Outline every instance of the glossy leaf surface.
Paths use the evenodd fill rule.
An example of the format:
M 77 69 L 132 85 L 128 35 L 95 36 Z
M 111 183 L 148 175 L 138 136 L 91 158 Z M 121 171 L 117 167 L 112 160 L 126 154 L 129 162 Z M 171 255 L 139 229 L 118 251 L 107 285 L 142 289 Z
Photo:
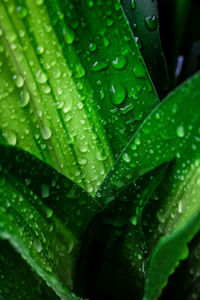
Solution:
M 103 198 L 102 202 L 107 203 L 113 201 L 119 191 L 138 178 L 149 171 L 157 167 L 163 163 L 169 162 L 175 158 L 180 156 L 183 151 L 188 148 L 191 149 L 192 145 L 198 143 L 199 139 L 199 125 L 200 119 L 199 106 L 200 90 L 199 92 L 200 74 L 198 73 L 173 92 L 158 106 L 157 106 L 147 118 L 136 133 L 131 139 L 129 143 L 120 156 L 105 180 L 96 197 Z
M 167 66 L 165 60 L 160 38 L 159 23 L 157 1 L 145 0 L 121 0 L 122 4 L 129 23 L 139 47 L 152 79 L 159 95 L 161 99 L 165 96 L 169 88 L 169 82 Z
M 66 2 L 51 1 L 47 3 L 31 1 L 8 0 L 0 2 L 0 21 L 1 35 L 0 39 L 2 64 L 0 73 L 2 84 L 0 111 L 1 115 L 0 124 L 2 135 L 9 145 L 20 147 L 41 159 L 80 185 L 93 196 L 113 164 L 114 160 L 144 118 L 158 101 L 137 46 L 118 3 L 106 2 L 99 2 L 91 7 L 84 1 L 75 5 L 74 1 Z M 118 43 L 120 36 L 124 38 Z

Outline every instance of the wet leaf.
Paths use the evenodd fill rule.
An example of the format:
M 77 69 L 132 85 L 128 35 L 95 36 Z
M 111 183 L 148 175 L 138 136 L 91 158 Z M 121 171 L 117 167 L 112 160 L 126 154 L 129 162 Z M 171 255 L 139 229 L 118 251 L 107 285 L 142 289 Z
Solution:
M 160 38 L 158 11 L 157 5 L 157 1 L 145 0 L 121 0 L 122 4 L 129 23 L 139 47 L 149 72 L 158 93 L 161 99 L 165 96 L 169 89 L 169 80 L 167 66 L 165 60 Z
M 0 94 L 1 101 L 0 110 L 0 125 L 3 137 L 7 144 L 24 149 L 52 166 L 57 170 L 83 187 L 89 194 L 93 196 L 113 164 L 117 156 L 149 111 L 154 107 L 158 100 L 138 49 L 118 3 L 102 2 L 90 4 L 84 1 L 78 2 L 77 7 L 73 1 L 45 1 L 30 1 L 10 0 L 0 2 L 0 53 L 1 65 L 0 76 L 2 84 Z M 138 69 L 134 77 L 134 68 Z
M 200 207 L 199 194 L 200 172 L 200 147 L 198 146 L 190 155 L 190 160 L 185 158 L 189 157 L 186 151 L 184 157 L 178 159 L 173 165 L 161 184 L 154 193 L 149 205 L 145 209 L 143 218 L 145 239 L 147 244 L 148 253 L 151 253 L 149 260 L 149 265 L 147 269 L 145 289 L 145 295 L 144 299 L 157 299 L 163 288 L 167 283 L 167 279 L 175 270 L 179 264 L 179 261 L 188 257 L 189 251 L 187 245 L 200 230 Z
M 17 252 L 11 247 L 7 241 L 0 240 L 0 274 L 1 278 L 0 285 L 0 298 L 2 299 L 19 300 L 23 299 L 32 300 L 38 299 L 39 300 L 49 300 L 47 299 L 55 300 L 59 299 L 53 291 L 46 285 L 42 279 L 38 277 L 36 273 L 30 269 L 30 268 Z
M 200 78 L 200 74 L 198 73 L 170 94 L 166 98 L 160 105 L 156 107 L 146 119 L 137 132 L 133 136 L 128 144 L 109 173 L 97 195 L 105 205 L 114 200 L 118 192 L 132 182 L 144 174 L 157 167 L 163 163 L 172 161 L 175 158 L 181 157 L 182 154 L 186 149 L 192 151 L 193 147 L 198 147 L 199 139 L 199 126 L 200 116 L 198 107 L 200 94 L 199 90 Z
M 0 146 L 1 159 L 0 186 L 0 237 L 9 240 L 14 247 L 31 266 L 62 299 L 80 299 L 72 293 L 74 287 L 74 283 L 76 275 L 76 265 L 78 258 L 84 232 L 96 212 L 99 211 L 99 205 L 95 208 L 93 200 L 83 191 L 51 168 L 42 163 L 28 154 L 16 149 L 3 146 Z

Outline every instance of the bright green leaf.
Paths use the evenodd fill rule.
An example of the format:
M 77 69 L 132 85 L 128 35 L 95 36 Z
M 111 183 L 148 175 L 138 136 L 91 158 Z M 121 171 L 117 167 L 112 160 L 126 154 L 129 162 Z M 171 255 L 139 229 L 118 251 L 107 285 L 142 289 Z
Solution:
M 0 2 L 0 46 L 1 68 L 0 77 L 3 84 L 1 88 L 0 125 L 2 133 L 8 144 L 22 148 L 41 159 L 80 185 L 91 194 L 95 193 L 113 164 L 114 160 L 144 118 L 155 105 L 158 100 L 138 49 L 118 2 L 114 3 L 109 2 L 90 5 L 84 1 L 75 5 L 73 1 L 67 2 L 49 1 L 45 3 L 32 1 L 10 0 Z
M 158 106 L 151 113 L 146 119 L 137 132 L 133 136 L 127 146 L 121 154 L 116 163 L 107 177 L 97 195 L 105 204 L 115 199 L 117 193 L 123 188 L 144 174 L 164 163 L 169 162 L 175 158 L 179 158 L 185 149 L 190 149 L 191 154 L 199 141 L 199 129 L 200 117 L 199 106 L 200 92 L 199 88 L 200 80 L 200 73 L 198 73 L 174 91 Z
M 148 252 L 151 253 L 149 266 L 148 267 L 146 276 L 145 295 L 144 299 L 157 299 L 163 287 L 166 285 L 168 277 L 172 274 L 179 263 L 179 259 L 185 259 L 188 255 L 188 250 L 187 245 L 194 236 L 200 229 L 200 203 L 199 199 L 200 195 L 200 191 L 199 187 L 200 181 L 200 146 L 194 153 L 192 158 L 190 154 L 190 160 L 180 159 L 176 162 L 153 196 L 154 202 L 151 198 L 150 204 L 146 208 L 143 220 L 144 224 L 149 224 L 148 229 L 145 225 L 145 239 L 147 242 L 148 248 Z M 186 151 L 186 158 L 188 154 Z

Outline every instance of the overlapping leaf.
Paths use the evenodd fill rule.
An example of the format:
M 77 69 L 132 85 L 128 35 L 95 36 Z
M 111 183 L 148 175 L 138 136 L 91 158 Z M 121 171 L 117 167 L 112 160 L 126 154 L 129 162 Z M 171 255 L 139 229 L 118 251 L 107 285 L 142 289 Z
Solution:
M 121 0 L 122 4 L 129 23 L 139 46 L 143 57 L 155 86 L 158 93 L 161 98 L 166 94 L 169 88 L 169 83 L 168 72 L 161 43 L 160 37 L 158 15 L 157 1 L 145 0 Z
M 55 300 L 59 299 L 53 291 L 44 283 L 42 279 L 38 277 L 36 273 L 32 271 L 26 263 L 15 250 L 11 247 L 7 241 L 0 240 L 0 274 L 1 278 L 0 285 L 0 298 L 2 299 L 19 300 L 23 299 L 32 300 L 38 299 L 39 300 L 49 300 L 47 299 Z
M 145 239 L 147 243 L 148 250 L 151 254 L 149 266 L 147 272 L 145 291 L 145 299 L 157 299 L 161 290 L 166 284 L 168 277 L 173 273 L 179 262 L 179 260 L 188 257 L 188 252 L 187 245 L 194 236 L 200 229 L 200 192 L 199 188 L 200 178 L 200 145 L 191 144 L 192 150 L 188 149 L 182 157 L 176 161 L 172 168 L 154 194 L 153 199 L 146 208 L 144 216 Z
M 127 142 L 140 123 L 157 102 L 157 97 L 136 44 L 121 9 L 120 4 L 109 1 L 96 3 L 67 1 L 34 1 L 10 0 L 0 2 L 0 18 L 1 80 L 2 84 L 0 93 L 1 131 L 8 144 L 22 148 L 46 162 L 77 183 L 93 195 L 111 167 L 115 158 Z
M 107 177 L 97 195 L 104 203 L 108 203 L 114 199 L 119 191 L 138 178 L 149 171 L 152 170 L 163 163 L 168 162 L 177 157 L 181 156 L 181 153 L 191 145 L 198 143 L 200 114 L 198 109 L 200 96 L 199 86 L 200 82 L 200 74 L 198 73 L 173 92 L 158 106 L 152 112 L 146 119 L 142 125 L 132 138 L 127 146 L 121 154 L 116 163 Z
M 32 267 L 54 290 L 62 299 L 78 299 L 70 292 L 74 290 L 74 282 L 76 275 L 77 262 L 84 232 L 96 212 L 99 211 L 99 206 L 95 206 L 95 202 L 84 192 L 58 173 L 31 156 L 15 149 L 10 149 L 4 146 L 0 147 L 1 158 L 0 162 L 1 166 L 0 187 L 0 236 L 9 241 Z

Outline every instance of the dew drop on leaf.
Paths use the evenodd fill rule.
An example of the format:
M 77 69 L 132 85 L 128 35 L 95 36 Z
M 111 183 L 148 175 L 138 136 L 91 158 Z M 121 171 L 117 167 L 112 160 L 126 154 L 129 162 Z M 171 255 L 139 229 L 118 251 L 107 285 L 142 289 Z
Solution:
M 158 25 L 158 21 L 156 16 L 149 16 L 145 18 L 145 24 L 148 30 L 153 31 L 157 29 Z
M 22 76 L 20 75 L 14 75 L 13 77 L 16 87 L 20 88 L 21 87 L 24 85 L 24 80 Z
M 176 130 L 176 132 L 177 136 L 181 138 L 184 137 L 185 133 L 184 127 L 182 126 L 178 126 Z
M 92 52 L 94 52 L 96 49 L 97 48 L 95 43 L 90 43 L 89 46 L 89 50 Z
M 114 68 L 119 70 L 124 68 L 126 66 L 127 60 L 125 56 L 118 56 L 120 57 L 116 57 L 112 62 L 112 64 Z
M 53 214 L 53 210 L 49 208 L 46 208 L 46 216 L 47 218 L 51 218 Z
M 41 187 L 41 194 L 42 198 L 48 198 L 50 194 L 49 186 L 45 184 L 42 184 Z
M 47 80 L 48 79 L 47 74 L 46 75 L 43 71 L 39 70 L 36 75 L 36 81 L 39 83 L 45 83 Z
M 112 85 L 110 90 L 112 95 L 112 102 L 117 105 L 121 104 L 125 99 L 127 93 L 126 92 L 125 88 L 119 83 Z
M 28 91 L 26 90 L 24 90 L 20 92 L 19 106 L 22 107 L 28 106 L 26 105 L 28 104 L 30 99 L 30 95 Z
M 26 17 L 28 12 L 27 11 L 26 7 L 20 6 L 19 5 L 16 9 L 18 14 L 20 18 L 25 18 Z
M 77 63 L 75 67 L 76 73 L 75 74 L 76 78 L 79 78 L 77 79 L 84 77 L 86 72 L 85 69 L 81 63 Z
M 71 44 L 73 43 L 75 39 L 75 35 L 74 31 L 70 28 L 66 26 L 63 30 L 63 37 L 65 42 L 70 45 Z
M 124 153 L 123 156 L 123 160 L 127 163 L 131 162 L 131 159 L 129 155 L 127 154 L 129 153 Z
M 42 127 L 40 131 L 42 136 L 44 140 L 47 140 L 51 137 L 52 133 L 50 128 L 48 127 Z
M 111 44 L 110 43 L 106 36 L 103 36 L 103 42 L 105 47 L 107 47 Z
M 5 134 L 5 136 L 9 145 L 14 146 L 15 146 L 17 142 L 17 138 L 16 134 L 12 131 L 7 131 Z
M 49 94 L 51 91 L 51 89 L 49 85 L 45 84 L 46 85 L 42 85 L 42 90 L 44 93 L 45 94 Z
M 183 212 L 183 202 L 180 200 L 178 204 L 178 211 L 181 215 Z
M 137 226 L 137 217 L 135 216 L 131 217 L 130 220 L 131 224 L 135 226 L 136 224 Z
M 134 9 L 135 9 L 136 4 L 135 0 L 131 0 L 131 8 Z
M 35 239 L 33 243 L 34 247 L 39 254 L 42 250 L 43 249 L 42 246 L 41 242 L 37 239 Z
M 36 4 L 37 6 L 38 4 L 38 6 L 43 4 L 44 0 L 35 0 Z
M 96 61 L 92 66 L 92 71 L 96 72 L 97 70 L 97 72 L 107 68 L 108 64 L 108 62 L 104 61 Z

